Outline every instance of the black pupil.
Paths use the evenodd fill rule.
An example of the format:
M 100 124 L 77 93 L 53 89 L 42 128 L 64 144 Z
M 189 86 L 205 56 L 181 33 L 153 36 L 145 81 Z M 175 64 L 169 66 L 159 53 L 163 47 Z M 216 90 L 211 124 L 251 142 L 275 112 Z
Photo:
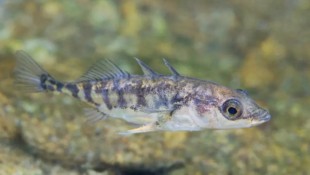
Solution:
M 237 109 L 233 107 L 229 107 L 228 110 L 229 114 L 234 115 L 237 113 Z

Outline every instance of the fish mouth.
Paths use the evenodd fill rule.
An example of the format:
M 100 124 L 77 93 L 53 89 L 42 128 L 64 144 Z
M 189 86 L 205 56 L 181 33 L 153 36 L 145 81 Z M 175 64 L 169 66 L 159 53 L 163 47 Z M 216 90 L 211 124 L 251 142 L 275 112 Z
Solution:
M 264 111 L 259 114 L 260 115 L 255 115 L 255 117 L 253 117 L 253 119 L 251 123 L 252 123 L 252 126 L 255 126 L 266 122 L 270 120 L 271 119 L 271 115 L 270 114 L 267 110 L 263 110 Z

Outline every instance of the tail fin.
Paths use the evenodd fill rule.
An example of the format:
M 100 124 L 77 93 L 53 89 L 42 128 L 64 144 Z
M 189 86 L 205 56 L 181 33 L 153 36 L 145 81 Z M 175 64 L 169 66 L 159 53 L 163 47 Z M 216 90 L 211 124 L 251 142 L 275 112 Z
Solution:
M 15 71 L 14 71 L 16 78 L 16 83 L 23 91 L 30 92 L 40 92 L 48 90 L 48 88 L 46 84 L 47 79 L 54 80 L 51 76 L 34 61 L 26 52 L 22 51 L 17 51 L 16 53 L 16 57 L 17 61 Z

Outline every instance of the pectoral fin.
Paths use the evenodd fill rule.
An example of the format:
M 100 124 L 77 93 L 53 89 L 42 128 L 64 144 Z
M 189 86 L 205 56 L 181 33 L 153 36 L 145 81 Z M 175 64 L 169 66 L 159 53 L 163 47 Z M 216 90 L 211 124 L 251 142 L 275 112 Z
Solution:
M 101 112 L 97 109 L 93 108 L 84 108 L 84 112 L 87 117 L 87 123 L 96 123 L 97 121 L 106 119 L 108 116 L 105 114 Z

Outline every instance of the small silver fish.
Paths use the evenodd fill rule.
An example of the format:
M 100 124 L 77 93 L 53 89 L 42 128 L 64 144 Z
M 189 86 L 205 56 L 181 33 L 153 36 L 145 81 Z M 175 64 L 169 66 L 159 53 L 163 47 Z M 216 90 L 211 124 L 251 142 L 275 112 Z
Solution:
M 23 89 L 32 92 L 50 92 L 68 94 L 91 105 L 93 107 L 86 110 L 86 115 L 98 120 L 108 117 L 119 118 L 131 123 L 139 125 L 140 127 L 119 133 L 124 134 L 131 134 L 155 131 L 197 131 L 205 129 L 226 129 L 251 127 L 269 121 L 271 117 L 268 111 L 258 106 L 248 95 L 244 90 L 234 90 L 220 85 L 213 82 L 182 76 L 164 59 L 164 63 L 173 75 L 164 75 L 158 74 L 137 58 L 135 59 L 144 72 L 144 75 L 133 75 L 121 69 L 109 60 L 104 60 L 94 65 L 80 78 L 73 82 L 60 82 L 54 78 L 37 64 L 29 55 L 22 51 L 16 53 L 17 61 L 17 65 L 15 70 L 17 82 Z

